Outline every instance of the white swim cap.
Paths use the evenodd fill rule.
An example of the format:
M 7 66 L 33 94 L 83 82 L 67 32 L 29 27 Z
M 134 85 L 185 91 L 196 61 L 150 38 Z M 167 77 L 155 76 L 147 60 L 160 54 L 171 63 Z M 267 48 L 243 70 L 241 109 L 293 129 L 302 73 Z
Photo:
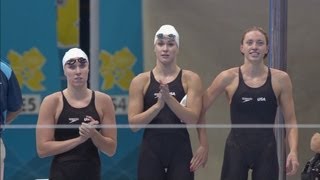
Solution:
M 65 54 L 62 60 L 62 64 L 63 68 L 64 66 L 68 60 L 75 58 L 83 58 L 87 60 L 89 64 L 88 58 L 85 52 L 78 48 L 72 48 L 68 50 Z
M 175 41 L 176 42 L 178 47 L 179 47 L 179 35 L 177 31 L 174 26 L 170 25 L 162 25 L 156 33 L 154 39 L 154 43 L 155 45 L 158 38 L 159 40 L 158 36 L 162 34 L 164 36 L 172 35 L 175 37 L 173 37 Z

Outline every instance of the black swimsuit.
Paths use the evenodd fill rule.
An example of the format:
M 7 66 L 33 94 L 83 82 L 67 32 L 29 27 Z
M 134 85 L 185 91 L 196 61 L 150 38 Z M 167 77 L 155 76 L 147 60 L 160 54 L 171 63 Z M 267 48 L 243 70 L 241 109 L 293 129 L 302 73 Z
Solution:
M 277 156 L 276 143 L 273 128 L 259 128 L 260 125 L 274 125 L 277 108 L 277 100 L 272 88 L 271 79 L 271 73 L 269 68 L 266 82 L 261 87 L 255 88 L 250 87 L 245 84 L 242 75 L 240 67 L 239 69 L 239 84 L 237 89 L 233 96 L 230 109 L 231 111 L 231 121 L 233 125 L 241 125 L 246 124 L 257 125 L 258 127 L 254 128 L 232 128 L 225 145 L 224 159 L 221 177 L 221 180 L 247 180 L 248 176 L 248 170 L 252 168 L 252 180 L 277 180 L 279 168 Z
M 167 128 L 163 129 L 147 128 L 144 131 L 142 143 L 140 150 L 138 169 L 138 180 L 194 180 L 194 174 L 190 170 L 190 163 L 192 156 L 192 150 L 188 132 L 186 128 Z M 144 111 L 149 108 L 157 102 L 156 93 L 158 93 L 160 84 L 156 80 L 151 70 L 150 75 L 150 84 L 144 98 Z M 182 124 L 180 120 L 170 109 L 166 104 L 163 109 L 159 113 L 149 124 Z M 168 84 L 171 95 L 175 97 L 179 103 L 185 94 L 181 81 L 182 73 L 181 69 L 176 79 Z
M 101 170 L 100 159 L 97 147 L 93 143 L 91 139 L 88 139 L 87 141 L 66 152 L 56 155 L 53 160 L 51 165 L 50 176 L 50 180 L 101 180 Z M 58 119 L 57 125 L 81 125 L 87 115 L 91 116 L 94 119 L 100 121 L 100 119 L 95 107 L 95 94 L 92 90 L 92 97 L 90 102 L 87 107 L 79 108 L 75 108 L 70 105 L 65 97 L 62 92 L 63 98 L 63 109 Z M 55 130 L 55 141 L 61 141 L 71 139 L 79 136 L 79 128 L 61 128 Z

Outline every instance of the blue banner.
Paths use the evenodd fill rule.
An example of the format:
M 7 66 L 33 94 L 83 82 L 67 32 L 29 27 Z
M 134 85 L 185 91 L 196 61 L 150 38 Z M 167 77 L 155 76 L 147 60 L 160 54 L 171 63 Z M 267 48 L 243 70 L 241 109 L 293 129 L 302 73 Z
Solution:
M 60 74 L 59 69 L 61 62 L 58 56 L 56 34 L 56 16 L 55 1 L 31 0 L 26 1 L 16 0 L 1 0 L 1 36 L 0 44 L 1 58 L 6 59 L 13 69 L 19 82 L 23 96 L 23 112 L 13 123 L 13 125 L 35 125 L 37 120 L 39 108 L 43 97 L 60 89 Z M 8 127 L 4 132 L 4 140 L 6 147 L 7 156 L 5 160 L 5 179 L 33 179 L 47 175 L 47 159 L 40 159 L 36 153 L 35 136 L 35 127 L 29 128 L 25 127 L 12 129 Z
M 100 61 L 100 67 L 99 71 L 100 77 L 100 90 L 103 91 L 112 96 L 116 111 L 117 117 L 116 115 L 117 124 L 128 124 L 127 112 L 128 102 L 128 90 L 132 78 L 143 71 L 143 60 L 142 49 L 143 45 L 142 30 L 142 6 L 141 1 L 113 0 L 104 1 L 100 1 L 100 46 L 101 50 L 99 55 Z M 134 133 L 129 128 L 118 128 L 118 145 L 116 154 L 111 158 L 103 156 L 104 161 L 103 166 L 104 177 L 107 179 L 118 180 L 135 180 L 136 178 L 138 153 L 142 132 Z

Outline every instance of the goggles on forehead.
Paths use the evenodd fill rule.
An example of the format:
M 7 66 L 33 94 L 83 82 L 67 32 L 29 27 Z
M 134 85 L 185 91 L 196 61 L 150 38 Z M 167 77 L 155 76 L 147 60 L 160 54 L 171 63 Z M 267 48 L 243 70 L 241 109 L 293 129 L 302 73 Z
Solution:
M 76 63 L 77 60 L 80 64 L 84 64 L 88 62 L 87 59 L 81 57 L 79 58 L 75 58 L 71 59 L 66 62 L 67 65 L 72 65 Z
M 168 38 L 170 40 L 175 40 L 176 36 L 173 34 L 164 35 L 163 33 L 159 33 L 158 35 L 157 33 L 157 38 L 162 40 L 163 39 Z

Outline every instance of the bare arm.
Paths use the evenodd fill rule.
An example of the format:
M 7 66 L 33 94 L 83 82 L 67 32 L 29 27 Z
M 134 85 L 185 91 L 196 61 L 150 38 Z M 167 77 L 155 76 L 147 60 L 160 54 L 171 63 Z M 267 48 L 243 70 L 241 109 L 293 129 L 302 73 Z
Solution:
M 236 77 L 232 72 L 232 69 L 229 69 L 220 73 L 212 82 L 203 95 L 203 104 L 200 117 L 198 124 L 206 124 L 206 113 L 207 111 L 218 97 L 224 92 L 228 92 L 229 95 L 233 93 L 235 89 L 234 87 L 232 90 L 232 83 Z M 202 129 L 204 128 L 200 128 L 196 130 L 198 130 L 200 144 L 207 145 L 207 138 L 205 130 Z M 229 90 L 227 90 L 227 87 L 229 87 Z
M 207 134 L 206 129 L 207 128 L 199 127 L 197 129 L 198 138 L 199 142 L 199 146 L 194 154 L 193 158 L 191 159 L 190 166 L 190 170 L 192 171 L 196 171 L 200 166 L 204 167 L 206 165 L 208 158 L 209 147 Z M 205 116 L 204 108 L 202 108 L 199 121 L 198 120 L 198 125 L 205 125 L 206 123 L 204 115 Z M 204 93 L 203 98 L 203 103 L 207 97 L 207 95 L 208 94 Z
M 215 78 L 211 84 L 207 89 L 203 95 L 202 100 L 203 98 L 203 104 L 201 112 L 199 121 L 198 122 L 199 125 L 205 125 L 206 123 L 206 117 L 205 119 L 206 112 L 213 103 L 218 96 L 225 91 L 226 87 L 230 84 L 232 79 L 229 72 L 226 71 L 221 73 Z M 200 144 L 200 145 L 196 151 L 191 161 L 190 169 L 193 171 L 197 170 L 201 165 L 205 166 L 206 163 L 208 158 L 208 154 L 209 148 L 207 135 L 206 130 L 206 128 L 197 128 L 198 137 Z
M 196 74 L 190 71 L 184 70 L 184 73 L 183 78 L 187 86 L 187 98 L 188 96 L 187 104 L 185 107 L 180 104 L 171 94 L 170 96 L 170 91 L 168 87 L 168 85 L 162 85 L 161 89 L 160 91 L 164 99 L 164 100 L 169 107 L 176 115 L 176 116 L 184 122 L 188 124 L 194 124 L 198 122 L 202 105 L 202 94 L 203 96 L 202 82 L 199 76 Z
M 116 127 L 112 128 L 111 126 L 116 126 L 115 116 L 115 112 L 111 97 L 107 95 L 100 93 L 96 92 L 96 99 L 97 103 L 96 107 L 101 107 L 102 109 L 101 125 L 102 125 L 101 133 L 98 132 L 95 128 L 93 129 L 94 133 L 92 137 L 91 138 L 96 147 L 103 152 L 109 156 L 113 156 L 115 154 L 117 145 L 117 131 Z M 103 128 L 104 125 L 109 126 L 108 128 Z
M 45 157 L 59 154 L 70 150 L 87 140 L 87 139 L 84 138 L 80 136 L 76 138 L 63 141 L 55 141 L 54 136 L 54 127 L 49 127 L 55 125 L 55 113 L 57 109 L 58 105 L 58 101 L 57 93 L 53 95 L 47 96 L 43 101 L 40 107 L 37 125 L 36 130 L 36 140 L 37 150 L 39 157 Z
M 287 139 L 289 147 L 289 152 L 287 160 L 287 175 L 291 175 L 295 174 L 299 165 L 298 160 L 298 131 L 297 126 L 296 128 L 297 122 L 296 117 L 294 109 L 294 103 L 292 95 L 292 85 L 289 76 L 285 73 L 284 72 L 279 75 L 279 84 L 281 87 L 281 91 L 279 97 L 279 102 L 281 110 L 282 110 L 286 125 L 289 125 L 286 129 Z
M 12 112 L 8 111 L 6 119 L 6 124 L 10 124 L 14 119 L 14 117 L 15 119 L 22 110 L 22 108 L 21 108 L 16 111 Z
M 145 111 L 143 111 L 144 103 L 143 98 L 144 100 L 144 88 L 146 84 L 149 80 L 147 72 L 139 75 L 133 79 L 130 85 L 129 92 L 129 96 L 128 115 L 128 119 L 129 123 L 131 126 L 132 131 L 137 131 L 141 128 L 134 126 L 136 125 L 145 125 L 149 124 L 152 120 L 160 111 L 164 106 L 164 101 L 163 103 L 162 97 L 158 97 L 158 99 L 157 103 Z

